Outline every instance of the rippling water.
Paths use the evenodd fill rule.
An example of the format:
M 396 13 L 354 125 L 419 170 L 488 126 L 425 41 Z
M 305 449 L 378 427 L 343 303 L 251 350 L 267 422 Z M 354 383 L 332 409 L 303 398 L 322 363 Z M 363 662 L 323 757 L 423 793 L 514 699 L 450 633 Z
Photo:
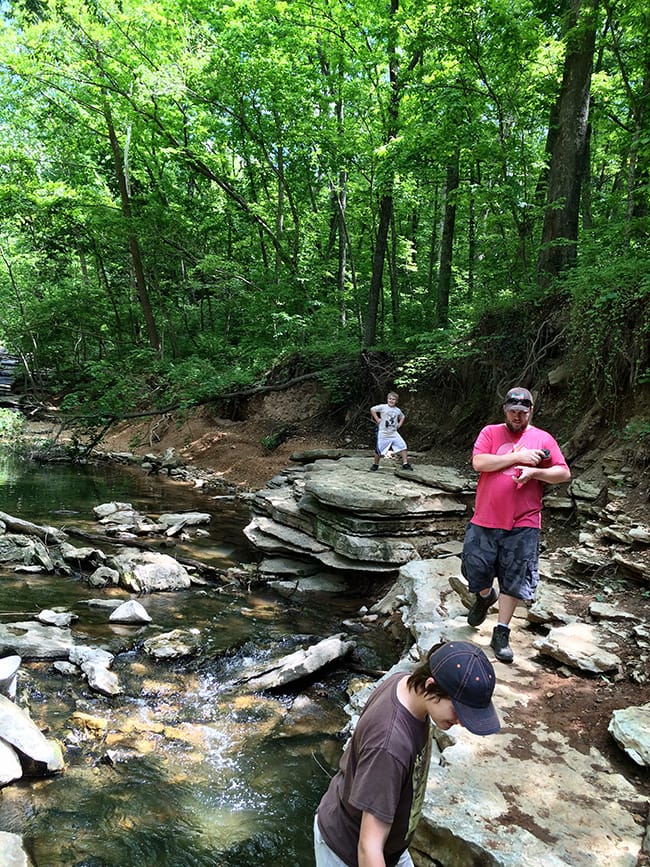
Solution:
M 20 834 L 37 867 L 201 867 L 206 864 L 221 867 L 309 867 L 313 864 L 311 830 L 313 811 L 339 759 L 342 741 L 338 733 L 347 720 L 343 710 L 348 674 L 341 668 L 296 695 L 248 694 L 235 683 L 246 665 L 341 630 L 341 621 L 353 614 L 365 600 L 359 596 L 290 602 L 267 592 L 250 593 L 213 586 L 140 598 L 153 620 L 146 628 L 109 624 L 106 611 L 87 606 L 90 599 L 108 596 L 128 598 L 126 591 L 91 589 L 82 579 L 0 570 L 0 617 L 3 623 L 28 618 L 44 608 L 62 607 L 79 615 L 72 627 L 77 644 L 98 644 L 116 654 L 114 666 L 125 694 L 110 698 L 91 692 L 82 680 L 57 674 L 50 662 L 25 662 L 19 672 L 18 701 L 47 733 L 65 744 L 66 773 L 55 777 L 23 780 L 0 790 L 0 829 Z M 246 506 L 233 500 L 215 500 L 188 487 L 146 476 L 139 470 L 110 467 L 35 466 L 0 457 L 0 509 L 25 520 L 97 532 L 91 507 L 112 500 L 127 501 L 144 514 L 189 510 L 211 511 L 210 536 L 186 551 L 191 556 L 224 568 L 254 558 L 241 531 L 248 519 Z M 153 663 L 142 650 L 142 641 L 154 633 L 191 625 L 201 631 L 201 649 L 196 659 Z M 399 653 L 382 629 L 358 629 L 358 661 L 368 668 L 387 668 Z M 83 713 L 105 728 L 88 729 Z

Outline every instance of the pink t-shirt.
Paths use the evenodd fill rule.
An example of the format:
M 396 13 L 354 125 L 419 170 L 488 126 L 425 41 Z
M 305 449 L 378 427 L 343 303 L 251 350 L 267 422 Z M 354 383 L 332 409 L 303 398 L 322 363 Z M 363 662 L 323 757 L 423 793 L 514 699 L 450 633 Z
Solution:
M 516 484 L 516 468 L 512 466 L 503 470 L 480 473 L 477 489 L 474 514 L 470 522 L 480 526 L 508 530 L 518 527 L 528 527 L 541 528 L 542 497 L 545 484 L 538 480 L 532 480 L 523 485 Z M 502 423 L 483 427 L 474 444 L 472 455 L 483 454 L 499 455 L 523 449 L 548 449 L 551 457 L 541 462 L 540 467 L 562 466 L 567 468 L 566 461 L 555 439 L 546 431 L 530 425 L 520 433 L 513 433 Z

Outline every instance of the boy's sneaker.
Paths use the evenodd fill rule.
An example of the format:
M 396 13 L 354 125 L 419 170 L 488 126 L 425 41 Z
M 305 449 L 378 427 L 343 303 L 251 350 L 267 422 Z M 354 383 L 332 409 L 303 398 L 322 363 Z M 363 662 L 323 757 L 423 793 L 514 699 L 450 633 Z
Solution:
M 407 462 L 408 463 L 403 463 L 401 468 L 402 470 L 413 471 L 413 468 L 411 464 Z
M 476 594 L 475 602 L 469 611 L 467 617 L 467 621 L 470 626 L 476 627 L 483 623 L 487 616 L 488 610 L 497 601 L 498 594 L 494 588 L 492 588 L 489 595 L 484 598 L 480 594 Z
M 514 657 L 513 652 L 509 645 L 510 628 L 498 624 L 494 629 L 491 642 L 491 646 L 494 651 L 496 659 L 505 663 L 512 663 Z
M 371 473 L 372 472 L 374 472 L 378 471 L 379 467 L 378 465 L 373 463 L 370 468 Z

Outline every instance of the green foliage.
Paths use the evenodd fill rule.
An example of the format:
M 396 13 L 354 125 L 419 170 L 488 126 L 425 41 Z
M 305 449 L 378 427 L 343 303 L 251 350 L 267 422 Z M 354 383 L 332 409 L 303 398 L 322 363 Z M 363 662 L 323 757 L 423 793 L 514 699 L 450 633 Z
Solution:
M 562 13 L 522 0 L 404 4 L 391 16 L 389 4 L 316 0 L 307 4 L 252 0 L 210 6 L 170 0 L 92 4 L 60 0 L 38 19 L 14 3 L 0 22 L 0 336 L 37 369 L 47 368 L 65 395 L 66 411 L 108 418 L 148 405 L 188 404 L 249 386 L 297 351 L 336 400 L 345 400 L 354 384 L 371 286 L 380 268 L 375 256 L 381 197 L 390 192 L 392 214 L 377 308 L 377 347 L 409 356 L 396 381 L 407 389 L 441 365 L 449 369 L 486 358 L 496 368 L 522 368 L 546 306 L 565 304 L 577 387 L 609 403 L 649 371 L 644 249 L 648 226 L 629 217 L 628 203 L 639 190 L 622 191 L 622 166 L 637 166 L 639 179 L 648 175 L 647 132 L 628 120 L 641 117 L 648 20 L 639 0 L 631 0 L 604 34 L 594 83 L 591 155 L 599 174 L 591 182 L 590 218 L 598 244 L 581 239 L 579 264 L 562 289 L 539 290 L 534 272 L 543 222 L 547 126 L 562 77 Z M 459 168 L 448 328 L 436 328 L 437 275 L 445 173 L 453 155 Z M 152 328 L 160 336 L 160 352 L 148 349 Z
M 621 401 L 622 396 L 646 379 L 650 362 L 650 256 L 641 250 L 613 251 L 605 259 L 601 251 L 590 251 L 564 281 L 564 289 L 570 293 L 570 301 L 567 344 L 572 374 L 572 388 L 576 396 L 590 395 L 597 404 L 611 408 Z
M 67 385 L 65 396 L 61 403 L 61 409 L 68 414 L 76 416 L 81 423 L 85 417 L 94 425 L 113 418 L 118 418 L 145 406 L 166 404 L 166 398 L 160 377 L 159 360 L 151 350 L 134 350 L 127 354 L 87 363 L 83 370 L 82 377 Z
M 278 448 L 281 444 L 291 437 L 295 432 L 295 425 L 283 425 L 273 431 L 273 432 L 262 439 L 261 442 L 266 451 L 271 452 Z
M 623 430 L 622 436 L 627 441 L 639 446 L 641 446 L 650 452 L 650 420 L 635 418 L 628 422 Z
M 17 448 L 22 445 L 25 434 L 25 429 L 26 425 L 24 416 L 20 412 L 5 408 L 0 408 L 0 444 L 6 446 Z

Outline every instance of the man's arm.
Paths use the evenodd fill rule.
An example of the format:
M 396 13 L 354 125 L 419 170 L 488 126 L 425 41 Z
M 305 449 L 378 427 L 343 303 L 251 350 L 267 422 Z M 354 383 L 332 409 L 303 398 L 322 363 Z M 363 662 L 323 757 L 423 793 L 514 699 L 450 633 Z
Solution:
M 478 472 L 495 472 L 503 470 L 513 466 L 519 466 L 536 467 L 545 457 L 543 450 L 539 449 L 520 449 L 522 450 L 509 452 L 498 455 L 487 453 L 481 453 L 473 455 L 472 460 L 472 466 Z
M 370 413 L 372 418 L 375 423 L 375 424 L 379 425 L 381 421 L 381 419 L 373 407 L 373 408 L 370 409 Z
M 570 480 L 571 476 L 571 472 L 567 467 L 560 465 L 556 465 L 548 468 L 522 467 L 521 473 L 516 479 L 517 484 L 524 484 L 532 479 L 536 479 L 547 484 L 561 484 Z
M 383 822 L 370 813 L 365 811 L 362 814 L 358 847 L 358 861 L 359 867 L 385 867 L 384 848 L 391 826 Z

